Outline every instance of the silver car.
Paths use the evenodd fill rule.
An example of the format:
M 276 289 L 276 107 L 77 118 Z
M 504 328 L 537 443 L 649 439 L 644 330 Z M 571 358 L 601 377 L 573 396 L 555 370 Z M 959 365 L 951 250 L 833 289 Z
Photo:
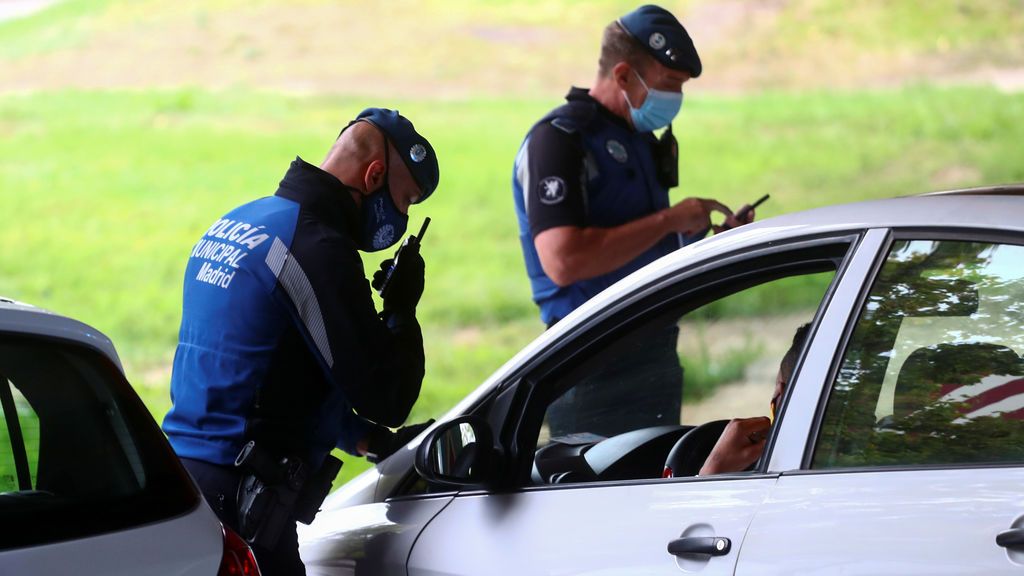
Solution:
M 126 380 L 113 344 L 100 332 L 82 323 L 22 303 L 0 298 L 0 575 L 149 575 L 208 576 L 233 574 L 259 576 L 250 548 L 236 535 L 224 530 L 171 450 L 162 433 Z
M 686 247 L 615 284 L 542 335 L 413 443 L 334 493 L 313 525 L 300 531 L 301 551 L 310 574 L 506 575 L 845 574 L 995 575 L 1024 572 L 1024 186 L 950 192 L 822 208 L 761 221 Z M 775 416 L 762 456 L 749 470 L 719 475 L 696 475 L 729 418 Z M 608 426 L 640 405 L 635 390 L 654 380 L 682 386 L 682 410 L 653 415 L 653 425 L 623 430 Z M 769 412 L 777 367 L 798 325 L 811 327 L 780 401 Z

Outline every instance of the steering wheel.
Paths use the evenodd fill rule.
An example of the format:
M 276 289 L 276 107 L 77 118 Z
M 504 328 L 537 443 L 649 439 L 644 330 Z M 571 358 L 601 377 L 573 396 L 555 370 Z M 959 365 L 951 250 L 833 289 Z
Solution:
M 698 426 L 689 431 L 680 438 L 670 450 L 666 459 L 663 477 L 667 478 L 691 476 L 697 475 L 730 420 L 716 420 Z

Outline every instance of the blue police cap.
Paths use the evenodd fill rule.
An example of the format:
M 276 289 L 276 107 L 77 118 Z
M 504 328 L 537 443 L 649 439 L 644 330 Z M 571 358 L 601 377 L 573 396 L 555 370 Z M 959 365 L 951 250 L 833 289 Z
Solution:
M 397 111 L 384 108 L 368 108 L 359 113 L 355 121 L 368 121 L 384 132 L 423 191 L 418 201 L 421 202 L 431 195 L 438 185 L 439 177 L 439 168 L 435 152 L 429 142 L 416 131 L 412 123 Z
M 621 17 L 618 21 L 622 28 L 634 38 L 659 62 L 666 67 L 687 72 L 694 78 L 700 76 L 702 69 L 701 62 L 690 36 L 682 25 L 669 11 L 654 5 L 644 5 Z

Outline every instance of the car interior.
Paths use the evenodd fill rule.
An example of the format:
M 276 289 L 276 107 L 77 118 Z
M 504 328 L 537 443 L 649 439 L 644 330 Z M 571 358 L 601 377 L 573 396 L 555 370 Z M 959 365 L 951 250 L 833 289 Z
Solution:
M 750 298 L 749 285 L 719 291 L 715 299 L 702 300 L 699 306 L 668 313 L 611 343 L 558 380 L 569 385 L 550 405 L 539 435 L 530 476 L 532 485 L 691 477 L 697 474 L 731 418 L 767 415 L 775 374 L 784 349 L 770 355 L 750 343 L 737 360 L 724 354 L 725 344 L 719 343 L 718 356 L 694 354 L 692 340 L 696 335 L 706 339 L 697 348 L 713 348 L 719 332 L 737 331 L 736 322 L 724 322 L 716 329 L 714 311 L 700 308 L 710 303 L 725 309 Z M 609 429 L 603 420 L 618 411 L 641 410 L 645 405 L 637 400 L 633 382 L 676 381 L 683 391 L 682 413 L 659 424 L 623 430 Z M 817 286 L 798 315 L 789 320 L 782 332 L 792 334 L 796 326 L 809 321 L 834 274 L 831 268 L 814 274 Z M 595 410 L 584 401 L 590 383 L 611 387 L 622 386 L 623 394 L 607 398 L 602 410 Z M 742 365 L 737 373 L 707 376 L 707 365 L 749 364 L 756 357 L 761 372 L 746 378 Z M 551 412 L 562 403 L 576 410 L 571 428 L 557 431 L 550 421 Z M 667 338 L 673 343 L 671 354 L 674 370 L 650 352 Z M 700 406 L 714 398 L 722 405 L 718 412 L 704 414 Z M 775 278 L 753 285 L 762 290 L 780 280 Z M 744 395 L 743 402 L 729 403 L 731 394 Z M 735 381 L 756 380 L 742 386 Z M 747 336 L 731 335 L 740 342 Z M 637 364 L 623 370 L 637 358 Z

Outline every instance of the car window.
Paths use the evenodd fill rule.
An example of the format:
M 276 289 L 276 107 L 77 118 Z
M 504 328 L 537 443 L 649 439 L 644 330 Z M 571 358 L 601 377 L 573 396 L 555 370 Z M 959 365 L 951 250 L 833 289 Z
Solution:
M 853 331 L 832 388 L 812 461 L 813 468 L 1024 462 L 1024 288 L 1024 246 L 977 242 L 906 240 L 893 245 L 868 296 Z
M 661 478 L 667 454 L 682 435 L 695 426 L 716 420 L 769 415 L 777 369 L 797 327 L 812 320 L 835 274 L 834 261 L 811 270 L 765 273 L 761 278 L 751 271 L 758 266 L 749 262 L 742 267 L 742 280 L 716 279 L 716 285 L 685 299 L 663 306 L 661 311 L 639 314 L 580 359 L 547 380 L 552 392 L 536 437 L 532 482 L 539 484 L 649 478 Z M 690 279 L 696 289 L 706 280 Z M 786 257 L 798 263 L 798 256 Z
M 0 413 L 3 417 L 0 421 L 0 492 L 16 491 L 22 486 L 32 486 L 36 483 L 39 446 L 39 429 L 38 416 L 21 393 L 0 375 L 0 405 L 3 409 Z
M 7 521 L 0 525 L 0 548 L 35 544 L 110 531 L 177 515 L 194 507 L 199 500 L 148 413 L 124 381 L 119 369 L 103 356 L 87 349 L 48 340 L 0 337 L 0 514 Z

